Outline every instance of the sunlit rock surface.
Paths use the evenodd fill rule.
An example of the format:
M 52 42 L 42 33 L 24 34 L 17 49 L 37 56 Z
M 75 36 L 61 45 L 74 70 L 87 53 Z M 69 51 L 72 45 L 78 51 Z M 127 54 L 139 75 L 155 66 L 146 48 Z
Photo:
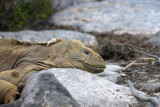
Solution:
M 106 1 L 92 2 L 78 5 L 74 7 L 69 8 L 59 12 L 51 17 L 49 21 L 52 25 L 58 26 L 78 29 L 84 32 L 88 32 L 100 34 L 121 34 L 128 33 L 132 35 L 142 35 L 147 36 L 155 33 L 159 31 L 160 31 L 160 2 L 157 0 L 104 0 Z
M 31 94 L 31 91 L 36 89 L 35 84 L 37 83 L 37 79 L 39 76 L 43 76 L 46 72 L 48 72 L 54 75 L 59 81 L 68 91 L 75 100 L 79 103 L 81 107 L 89 107 L 87 106 L 94 107 L 128 107 L 130 103 L 134 103 L 137 101 L 136 100 L 132 95 L 129 88 L 124 86 L 117 85 L 113 83 L 94 74 L 89 73 L 85 71 L 80 70 L 71 68 L 65 69 L 58 68 L 54 68 L 54 69 L 45 70 L 33 75 L 29 77 L 26 83 L 28 83 L 27 84 L 22 93 L 22 94 L 21 98 L 26 97 L 24 96 L 30 95 L 34 96 L 34 94 Z M 45 88 L 45 83 L 44 86 Z
M 99 76 L 114 83 L 118 82 L 117 81 L 117 78 L 120 77 L 120 73 L 118 72 L 123 68 L 121 66 L 114 64 L 110 63 L 106 65 L 106 70 L 105 68 L 104 72 L 96 74 Z

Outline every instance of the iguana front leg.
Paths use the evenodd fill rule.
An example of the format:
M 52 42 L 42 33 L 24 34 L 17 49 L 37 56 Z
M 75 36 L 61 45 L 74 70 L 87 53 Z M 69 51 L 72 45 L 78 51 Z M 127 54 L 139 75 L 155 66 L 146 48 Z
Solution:
M 25 82 L 29 75 L 31 75 L 31 74 L 42 70 L 44 68 L 42 68 L 38 66 L 33 64 L 28 64 L 30 65 L 27 65 L 23 67 L 23 66 L 19 68 L 8 70 L 4 71 L 0 73 L 0 102 L 8 103 L 12 102 L 16 100 L 18 95 L 16 94 L 18 93 L 22 92 L 21 91 L 19 87 L 19 85 L 23 84 Z
M 18 71 L 17 73 L 16 69 L 11 69 L 13 70 L 7 70 L 0 73 L 0 102 L 9 103 L 15 101 L 17 99 L 19 91 L 20 91 L 18 87 L 17 87 L 20 82 L 22 78 L 22 76 Z
M 6 104 L 12 102 L 16 100 L 18 96 L 17 91 L 18 93 L 18 87 L 4 80 L 0 80 L 0 102 L 4 102 Z

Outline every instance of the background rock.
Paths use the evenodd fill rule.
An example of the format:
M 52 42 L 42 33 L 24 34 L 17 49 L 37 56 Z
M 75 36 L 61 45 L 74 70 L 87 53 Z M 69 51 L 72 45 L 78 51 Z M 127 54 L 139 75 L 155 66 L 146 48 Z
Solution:
M 88 72 L 77 69 L 69 68 L 63 69 L 59 68 L 55 68 L 53 69 L 45 70 L 35 74 L 29 77 L 27 81 L 27 84 L 22 93 L 22 94 L 21 98 L 26 97 L 24 96 L 30 95 L 31 91 L 36 88 L 37 85 L 34 86 L 34 84 L 39 83 L 33 78 L 38 78 L 34 76 L 43 76 L 46 72 L 49 73 L 54 74 L 57 79 L 62 83 L 75 100 L 79 103 L 81 107 L 124 107 L 128 107 L 130 103 L 134 103 L 137 102 L 135 98 L 132 95 L 129 88 L 124 86 L 117 85 L 96 75 Z M 51 86 L 55 87 L 52 85 L 51 85 Z
M 92 2 L 78 5 L 74 7 L 71 7 L 62 11 L 57 13 L 50 18 L 49 23 L 61 27 L 74 28 L 80 30 L 84 32 L 88 32 L 100 34 L 112 33 L 115 34 L 121 34 L 128 33 L 134 35 L 139 35 L 139 34 L 147 36 L 147 35 L 154 34 L 158 31 L 160 31 L 160 2 L 157 0 L 105 0 L 107 1 L 97 2 Z
M 49 30 L 37 31 L 27 30 L 23 30 L 25 31 L 15 32 L 0 32 L 0 37 L 9 37 L 18 38 L 19 40 L 28 41 L 36 40 L 41 41 L 47 41 L 53 38 L 61 38 L 65 40 L 77 39 L 82 41 L 85 45 L 90 47 L 94 47 L 98 46 L 98 43 L 96 39 L 93 35 L 89 34 L 83 33 L 78 32 L 69 30 Z

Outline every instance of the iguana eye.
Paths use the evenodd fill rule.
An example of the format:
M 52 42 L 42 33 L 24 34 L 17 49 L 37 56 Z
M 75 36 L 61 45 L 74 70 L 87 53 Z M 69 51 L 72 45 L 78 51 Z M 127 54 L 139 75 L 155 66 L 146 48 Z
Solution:
M 91 53 L 87 50 L 82 51 L 87 55 L 91 55 Z

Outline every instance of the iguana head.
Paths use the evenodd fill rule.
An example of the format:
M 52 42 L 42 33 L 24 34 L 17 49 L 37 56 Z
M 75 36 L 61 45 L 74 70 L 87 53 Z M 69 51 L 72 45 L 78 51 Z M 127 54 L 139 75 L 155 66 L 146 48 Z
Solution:
M 81 41 L 74 39 L 72 40 L 70 40 L 67 45 L 67 49 L 68 47 L 67 52 L 68 53 L 67 56 L 69 61 L 74 67 L 84 70 L 94 73 L 96 73 L 103 72 L 105 68 L 106 64 L 102 57 L 97 53 L 91 49 L 85 46 Z

